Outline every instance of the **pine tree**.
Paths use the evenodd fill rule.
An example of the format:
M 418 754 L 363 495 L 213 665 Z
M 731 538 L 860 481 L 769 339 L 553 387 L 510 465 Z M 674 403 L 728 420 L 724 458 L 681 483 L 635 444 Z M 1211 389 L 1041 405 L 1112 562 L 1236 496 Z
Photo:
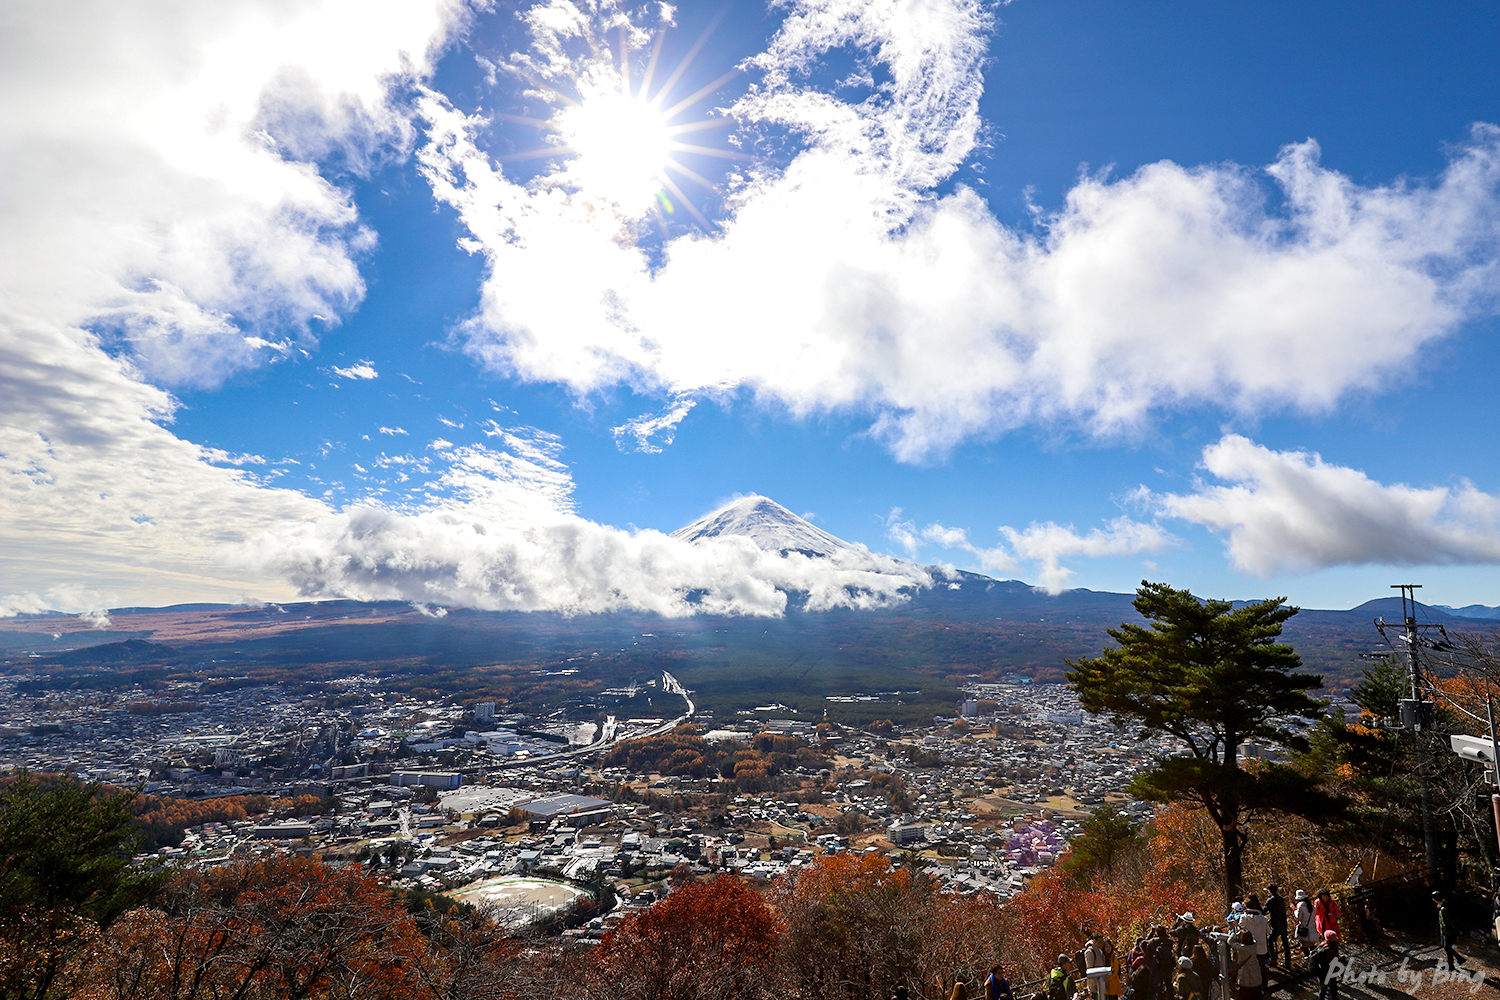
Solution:
M 1321 707 L 1305 693 L 1322 686 L 1321 676 L 1299 672 L 1300 659 L 1291 647 L 1278 642 L 1284 622 L 1299 611 L 1277 598 L 1236 607 L 1229 601 L 1201 600 L 1187 591 L 1143 581 L 1133 604 L 1150 626 L 1126 623 L 1108 633 L 1119 645 L 1096 658 L 1070 662 L 1067 679 L 1087 712 L 1108 715 L 1117 725 L 1136 724 L 1140 739 L 1163 734 L 1178 737 L 1185 751 L 1140 774 L 1128 788 L 1137 797 L 1160 802 L 1187 802 L 1203 808 L 1218 827 L 1222 841 L 1226 900 L 1236 899 L 1241 889 L 1243 852 L 1248 841 L 1247 822 L 1258 811 L 1277 810 L 1312 816 L 1329 814 L 1335 805 L 1314 781 L 1288 766 L 1267 764 L 1248 771 L 1240 767 L 1239 752 L 1247 740 L 1269 740 L 1297 747 L 1301 740 L 1279 724 L 1286 715 L 1317 716 Z
M 56 993 L 67 965 L 122 913 L 156 891 L 165 876 L 153 866 L 132 866 L 131 859 L 143 837 L 133 818 L 134 793 L 110 794 L 96 784 L 85 785 L 70 778 L 47 782 L 23 772 L 0 791 L 0 999 L 39 1000 Z

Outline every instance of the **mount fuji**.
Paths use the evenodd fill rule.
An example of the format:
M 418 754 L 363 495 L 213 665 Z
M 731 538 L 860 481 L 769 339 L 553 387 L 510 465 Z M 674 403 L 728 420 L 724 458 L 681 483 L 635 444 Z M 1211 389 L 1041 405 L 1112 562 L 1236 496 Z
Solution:
M 636 609 L 580 614 L 563 611 L 490 611 L 457 607 L 440 617 L 410 602 L 341 600 L 266 606 L 197 605 L 111 609 L 105 629 L 66 615 L 22 615 L 0 620 L 0 659 L 73 682 L 74 674 L 226 662 L 271 684 L 337 663 L 362 671 L 364 664 L 398 665 L 427 690 L 447 689 L 470 701 L 492 700 L 495 672 L 561 668 L 572 683 L 623 684 L 663 668 L 694 690 L 699 709 L 736 714 L 775 701 L 815 716 L 854 721 L 893 718 L 926 719 L 950 710 L 963 682 L 1023 677 L 1060 682 L 1068 659 L 1097 655 L 1121 621 L 1140 622 L 1130 594 L 1074 589 L 1051 595 L 1024 582 L 907 561 L 842 540 L 764 496 L 750 494 L 672 533 L 674 551 L 700 546 L 702 559 L 681 559 L 689 568 L 720 567 L 719 591 L 694 593 L 695 614 L 669 615 Z M 1378 639 L 1370 619 L 1400 613 L 1399 598 L 1384 598 L 1348 611 L 1305 610 L 1287 623 L 1284 639 L 1335 688 L 1360 680 L 1361 655 Z M 770 615 L 719 610 L 740 582 L 764 606 L 780 593 L 782 613 Z M 1486 635 L 1496 619 L 1453 617 L 1423 606 L 1423 619 Z M 1488 608 L 1462 608 L 1454 613 L 1474 615 Z
M 725 536 L 742 536 L 750 539 L 761 549 L 783 555 L 795 552 L 811 557 L 830 557 L 838 555 L 869 555 L 868 550 L 845 541 L 819 528 L 767 497 L 752 494 L 739 498 L 698 520 L 671 533 L 671 537 L 690 542 Z

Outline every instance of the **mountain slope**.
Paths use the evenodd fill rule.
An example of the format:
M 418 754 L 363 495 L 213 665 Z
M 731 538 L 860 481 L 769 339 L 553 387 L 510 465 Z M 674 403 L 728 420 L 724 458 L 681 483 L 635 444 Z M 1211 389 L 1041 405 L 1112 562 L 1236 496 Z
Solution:
M 785 555 L 794 551 L 809 556 L 832 556 L 838 553 L 864 553 L 864 549 L 846 542 L 815 526 L 769 498 L 757 495 L 742 497 L 698 520 L 671 533 L 672 537 L 691 542 L 726 535 L 747 537 L 763 549 Z
M 1500 607 L 1495 607 L 1476 604 L 1462 607 L 1453 607 L 1442 605 L 1436 605 L 1435 608 L 1451 616 L 1480 619 L 1500 619 Z
M 1381 616 L 1391 623 L 1400 624 L 1403 617 L 1403 607 L 1402 600 L 1398 595 L 1374 599 L 1363 603 L 1351 609 L 1348 613 L 1354 615 Z M 1428 622 L 1451 623 L 1456 620 L 1473 624 L 1475 619 L 1491 617 L 1487 615 L 1461 613 L 1464 609 L 1455 609 L 1442 606 L 1435 606 L 1418 603 L 1415 612 L 1419 621 Z

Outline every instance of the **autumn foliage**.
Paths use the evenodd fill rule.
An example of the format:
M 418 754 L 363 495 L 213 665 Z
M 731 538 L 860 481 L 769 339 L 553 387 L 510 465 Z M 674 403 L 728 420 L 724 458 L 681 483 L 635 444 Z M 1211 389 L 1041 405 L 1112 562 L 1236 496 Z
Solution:
M 1003 909 L 1007 961 L 1025 978 L 1040 978 L 1058 953 L 1073 953 L 1093 930 L 1102 931 L 1120 946 L 1127 946 L 1153 924 L 1170 925 L 1178 914 L 1194 912 L 1201 927 L 1223 919 L 1221 854 L 1218 829 L 1202 811 L 1182 806 L 1159 808 L 1145 828 L 1106 865 L 1096 863 L 1080 867 L 1071 863 L 1080 843 L 1053 868 L 1037 875 Z M 1248 891 L 1259 891 L 1271 882 L 1282 886 L 1288 899 L 1297 887 L 1312 893 L 1325 886 L 1341 886 L 1355 865 L 1363 863 L 1369 873 L 1382 857 L 1332 843 L 1312 822 L 1294 816 L 1259 823 L 1244 860 Z
M 724 1000 L 763 996 L 816 998 L 890 996 L 903 985 L 911 997 L 947 997 L 955 978 L 973 980 L 1000 956 L 999 906 L 992 896 L 964 896 L 943 891 L 935 880 L 895 867 L 885 857 L 843 854 L 823 857 L 794 876 L 781 879 L 764 896 L 737 877 L 726 875 L 703 881 L 684 881 L 661 903 L 622 922 L 589 958 L 581 972 L 590 996 L 620 1000 Z
M 271 801 L 264 796 L 236 796 L 205 800 L 170 798 L 159 798 L 142 795 L 136 799 L 136 819 L 145 834 L 144 849 L 153 850 L 163 846 L 176 846 L 181 843 L 187 828 L 213 822 L 227 823 L 246 820 L 251 812 L 264 812 Z
M 1126 817 L 1101 809 L 1054 869 L 1036 875 L 1022 892 L 1003 904 L 987 893 L 957 894 L 926 874 L 877 854 L 840 853 L 821 857 L 762 891 L 732 874 L 696 880 L 685 865 L 674 871 L 669 895 L 652 907 L 630 913 L 590 951 L 548 938 L 517 942 L 489 915 L 434 898 L 407 902 L 358 866 L 337 867 L 312 858 L 260 857 L 182 873 L 122 907 L 46 904 L 58 916 L 37 940 L 30 908 L 0 923 L 0 996 L 69 996 L 87 1000 L 332 999 L 509 1000 L 523 996 L 570 995 L 586 1000 L 755 1000 L 760 997 L 855 1000 L 905 993 L 912 998 L 947 998 L 956 979 L 975 984 L 991 965 L 1003 960 L 1016 984 L 1039 978 L 1057 953 L 1074 951 L 1090 931 L 1103 930 L 1122 950 L 1147 927 L 1189 910 L 1217 921 L 1221 880 L 1217 827 L 1199 811 L 1171 806 L 1138 829 Z M 1252 879 L 1314 889 L 1341 881 L 1354 862 L 1378 863 L 1333 845 L 1304 820 L 1263 823 L 1244 862 Z M 109 808 L 110 829 L 129 829 L 131 799 L 92 800 L 78 788 L 75 812 Z M 6 992 L 5 981 L 41 982 L 30 954 L 57 956 L 53 991 Z M 31 784 L 20 790 L 48 802 Z
M 381 883 L 355 867 L 337 868 L 312 859 L 269 857 L 181 875 L 146 906 L 135 908 L 93 939 L 70 982 L 81 985 L 67 994 L 85 1000 L 166 1000 L 334 998 L 437 1000 L 506 1000 L 523 995 L 569 994 L 613 1000 L 737 1000 L 762 996 L 819 998 L 890 995 L 901 985 L 914 997 L 946 996 L 954 978 L 973 979 L 998 958 L 1002 939 L 998 904 L 990 897 L 946 893 L 932 879 L 892 866 L 886 858 L 844 855 L 821 859 L 764 894 L 732 874 L 696 881 L 685 875 L 662 902 L 628 916 L 590 952 L 533 942 L 524 949 L 481 911 L 409 909 Z
M 383 884 L 366 876 L 357 868 L 336 868 L 311 859 L 275 858 L 237 863 L 183 876 L 166 888 L 154 906 L 136 909 L 114 924 L 99 940 L 83 977 L 89 987 L 74 995 L 83 1000 L 202 1000 L 224 997 L 264 1000 L 311 998 L 446 1000 L 457 997 L 506 998 L 505 972 L 517 949 L 484 918 L 455 912 L 411 914 Z
M 652 998 L 658 1000 L 732 1000 L 743 996 L 762 980 L 774 958 L 782 929 L 779 919 L 755 890 L 738 877 L 723 875 L 708 881 L 687 882 L 649 910 L 631 915 L 602 940 L 591 979 L 599 996 Z
M 623 767 L 638 773 L 655 773 L 688 777 L 721 777 L 734 780 L 742 791 L 760 791 L 771 787 L 771 777 L 799 765 L 826 766 L 827 760 L 799 738 L 768 733 L 758 734 L 747 742 L 714 743 L 704 739 L 693 726 L 681 726 L 660 736 L 623 742 L 612 748 L 603 760 L 604 767 Z
M 820 998 L 890 996 L 902 985 L 911 996 L 945 996 L 955 978 L 972 979 L 1000 958 L 1001 935 L 998 903 L 989 895 L 963 896 L 943 891 L 933 879 L 892 866 L 884 856 L 841 854 L 824 858 L 773 888 L 772 904 L 787 924 L 779 954 L 780 991 L 783 995 Z

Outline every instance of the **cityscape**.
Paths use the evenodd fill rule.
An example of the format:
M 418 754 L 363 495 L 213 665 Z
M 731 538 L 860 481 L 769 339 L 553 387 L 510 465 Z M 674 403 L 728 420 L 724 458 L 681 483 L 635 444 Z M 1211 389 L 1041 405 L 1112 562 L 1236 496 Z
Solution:
M 395 886 L 486 901 L 517 932 L 554 912 L 537 904 L 536 890 L 554 893 L 560 909 L 607 882 L 629 902 L 655 900 L 680 864 L 699 876 L 722 871 L 761 881 L 784 877 L 823 853 L 878 853 L 931 875 L 950 891 L 1008 898 L 1057 860 L 1090 811 L 1109 805 L 1140 823 L 1155 807 L 1124 791 L 1141 770 L 1181 749 L 1174 738 L 1138 733 L 1082 711 L 1071 689 L 1015 676 L 999 683 L 970 682 L 951 713 L 915 727 L 883 723 L 857 730 L 799 716 L 778 704 L 717 719 L 699 710 L 670 672 L 636 683 L 676 700 L 675 715 L 587 722 L 595 703 L 562 705 L 550 715 L 496 714 L 496 704 L 417 701 L 359 677 L 339 686 L 355 704 L 334 710 L 281 688 L 177 682 L 164 688 L 127 687 L 107 692 L 21 692 L 14 672 L 0 681 L 0 769 L 52 773 L 207 805 L 256 797 L 286 804 L 252 818 L 187 825 L 156 853 L 189 866 L 210 866 L 269 852 L 362 863 L 386 872 Z M 772 788 L 747 788 L 730 777 L 631 768 L 618 751 L 671 732 L 721 747 L 751 747 L 762 736 L 790 741 L 799 764 L 771 776 Z M 594 934 L 629 911 L 624 908 L 591 920 Z M 1279 756 L 1279 747 L 1243 746 L 1245 757 Z M 1325 711 L 1359 713 L 1355 706 L 1335 697 Z
M 1500 5 L 1078 0 L 219 0 L 5 0 L 0 28 L 0 932 L 0 1000 L 1342 1000 L 1454 1000 L 1500 983 L 1500 458 L 1486 431 L 1500 415 Z

